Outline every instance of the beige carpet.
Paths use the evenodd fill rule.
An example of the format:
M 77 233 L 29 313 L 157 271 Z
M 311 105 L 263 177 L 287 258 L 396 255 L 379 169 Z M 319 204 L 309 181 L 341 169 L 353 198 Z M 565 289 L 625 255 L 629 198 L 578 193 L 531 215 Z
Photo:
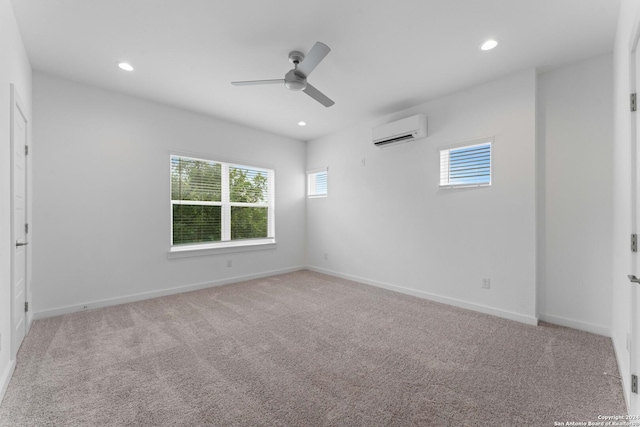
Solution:
M 16 370 L 0 409 L 0 426 L 455 426 L 554 426 L 554 422 L 597 421 L 599 415 L 618 415 L 626 412 L 619 378 L 603 375 L 603 371 L 619 377 L 610 338 L 550 325 L 533 327 L 307 271 L 299 272 L 162 298 L 46 319 L 35 322 L 19 353 Z

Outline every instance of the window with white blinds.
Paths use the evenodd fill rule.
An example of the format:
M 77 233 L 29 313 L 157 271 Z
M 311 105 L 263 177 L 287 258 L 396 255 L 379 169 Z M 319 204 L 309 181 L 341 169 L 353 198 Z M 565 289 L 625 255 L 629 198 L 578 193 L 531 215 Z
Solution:
M 484 142 L 440 151 L 440 187 L 486 186 L 491 185 L 491 153 L 492 141 L 486 141 Z
M 227 246 L 231 243 L 235 246 L 275 241 L 274 212 L 274 170 L 210 160 L 175 155 L 171 155 L 171 248 L 181 248 L 198 245 L 208 248 Z
M 307 173 L 307 183 L 308 189 L 307 193 L 308 197 L 326 197 L 328 194 L 328 171 L 326 167 L 322 169 L 318 169 Z

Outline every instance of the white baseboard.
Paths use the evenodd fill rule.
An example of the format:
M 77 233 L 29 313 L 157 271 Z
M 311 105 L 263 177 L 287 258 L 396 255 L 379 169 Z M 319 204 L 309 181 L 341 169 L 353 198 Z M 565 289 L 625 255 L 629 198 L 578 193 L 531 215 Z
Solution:
M 74 305 L 33 312 L 28 325 L 34 320 L 93 309 L 127 303 L 202 289 L 281 274 L 307 269 L 321 273 L 354 281 L 446 304 L 532 325 L 538 325 L 538 320 L 610 337 L 611 333 L 609 329 L 600 326 L 551 315 L 542 315 L 538 318 L 457 299 L 408 288 L 312 266 L 297 266 L 289 268 L 264 272 L 243 276 L 239 276 L 213 281 L 160 290 L 103 300 L 92 301 Z
M 195 284 L 131 295 L 109 299 L 93 301 L 41 311 L 35 311 L 33 314 L 33 320 L 41 319 L 66 314 L 133 302 L 148 299 L 204 289 L 244 281 L 272 276 L 302 270 L 306 268 L 305 266 L 298 266 L 289 268 L 264 272 L 242 276 L 238 276 L 214 281 Z
M 10 361 L 9 365 L 8 365 L 0 378 L 0 404 L 4 397 L 10 381 L 14 372 L 16 363 L 15 359 Z
M 630 399 L 633 397 L 629 394 L 631 393 L 630 377 L 631 377 L 629 370 L 624 367 L 629 365 L 629 361 L 623 364 L 624 359 L 621 359 L 621 352 L 628 351 L 626 347 L 626 341 L 623 346 L 619 346 L 617 341 L 612 334 L 612 344 L 620 376 L 621 376 L 622 387 L 627 411 L 627 414 L 631 415 L 630 410 Z
M 499 317 L 520 322 L 534 326 L 538 324 L 538 319 L 534 317 L 469 302 L 426 292 L 394 285 L 360 277 L 346 274 L 307 265 L 307 269 L 321 273 L 330 275 L 382 288 L 389 290 L 406 294 L 449 305 Z
M 545 322 L 580 330 L 608 337 L 611 337 L 611 331 L 607 328 L 601 326 L 562 317 L 545 314 L 539 315 L 539 320 Z

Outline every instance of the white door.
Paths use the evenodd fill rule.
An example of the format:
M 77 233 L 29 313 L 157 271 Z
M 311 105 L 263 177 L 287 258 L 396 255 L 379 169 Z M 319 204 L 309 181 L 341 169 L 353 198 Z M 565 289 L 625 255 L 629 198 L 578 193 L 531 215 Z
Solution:
M 640 375 L 640 281 L 636 276 L 640 277 L 640 254 L 639 250 L 640 242 L 636 242 L 636 250 L 630 247 L 629 272 L 631 298 L 630 305 L 631 320 L 630 331 L 631 336 L 630 355 L 630 371 L 632 375 Z M 631 123 L 631 150 L 630 154 L 631 168 L 631 192 L 630 196 L 631 218 L 631 228 L 630 233 L 637 233 L 640 221 L 640 110 L 638 110 L 636 101 L 636 112 L 629 112 L 632 116 Z M 630 88 L 634 94 L 640 87 L 640 52 L 638 48 L 640 33 L 636 32 L 630 57 L 631 75 Z M 630 392 L 629 413 L 636 415 L 640 414 L 640 395 L 636 392 Z
M 12 248 L 13 252 L 12 265 L 12 356 L 16 354 L 26 334 L 26 316 L 25 309 L 27 286 L 27 231 L 26 226 L 27 220 L 27 163 L 26 159 L 27 139 L 27 119 L 25 111 L 13 85 L 11 89 L 12 104 L 11 119 L 12 177 L 12 214 L 13 218 L 12 237 Z

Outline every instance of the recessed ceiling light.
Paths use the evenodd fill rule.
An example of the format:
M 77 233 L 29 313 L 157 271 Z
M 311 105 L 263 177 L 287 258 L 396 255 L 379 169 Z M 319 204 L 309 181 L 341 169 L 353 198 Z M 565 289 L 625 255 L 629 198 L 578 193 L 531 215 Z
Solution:
M 306 126 L 307 123 L 303 121 L 301 121 L 297 123 L 299 124 L 297 125 L 302 126 Z
M 485 51 L 490 50 L 494 48 L 498 45 L 498 42 L 497 41 L 493 39 L 490 39 L 486 41 L 480 46 L 481 50 Z
M 120 62 L 118 65 L 122 70 L 128 71 L 132 71 L 135 69 L 128 63 L 124 62 Z

